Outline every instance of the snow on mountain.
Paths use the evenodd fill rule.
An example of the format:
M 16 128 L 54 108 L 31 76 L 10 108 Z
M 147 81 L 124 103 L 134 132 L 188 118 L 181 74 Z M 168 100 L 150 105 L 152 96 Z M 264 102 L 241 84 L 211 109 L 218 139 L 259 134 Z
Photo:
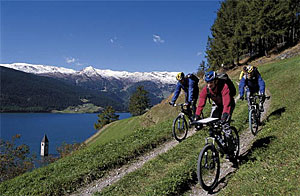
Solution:
M 170 84 L 176 84 L 176 76 L 177 72 L 137 72 L 117 71 L 113 71 L 108 69 L 104 70 L 94 68 L 91 66 L 87 67 L 80 71 L 74 71 L 76 70 L 61 67 L 42 65 L 36 65 L 24 63 L 14 63 L 12 64 L 0 64 L 0 66 L 6 67 L 25 72 L 29 73 L 38 74 L 57 74 L 80 75 L 85 75 L 89 77 L 101 77 L 109 79 L 114 78 L 119 80 L 123 80 L 125 79 L 133 82 L 137 82 L 149 80 L 150 81 L 163 83 Z
M 10 68 L 28 73 L 37 74 L 52 73 L 56 73 L 73 74 L 77 72 L 74 70 L 61 67 L 50 66 L 42 65 L 35 65 L 24 63 L 14 63 L 12 64 L 0 64 L 0 66 Z

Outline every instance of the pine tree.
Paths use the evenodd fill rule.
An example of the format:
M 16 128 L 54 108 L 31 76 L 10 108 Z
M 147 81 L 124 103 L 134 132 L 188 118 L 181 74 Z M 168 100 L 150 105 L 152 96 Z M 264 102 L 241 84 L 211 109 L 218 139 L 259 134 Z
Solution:
M 144 113 L 145 113 L 146 109 L 150 107 L 148 95 L 148 93 L 144 88 L 143 86 L 138 86 L 136 90 L 131 96 L 129 102 L 129 112 L 134 116 L 140 115 Z
M 97 130 L 101 128 L 107 124 L 108 124 L 114 121 L 119 120 L 119 115 L 117 115 L 116 116 L 115 111 L 112 106 L 108 106 L 98 115 L 97 116 L 99 117 L 98 122 L 94 124 L 94 128 Z

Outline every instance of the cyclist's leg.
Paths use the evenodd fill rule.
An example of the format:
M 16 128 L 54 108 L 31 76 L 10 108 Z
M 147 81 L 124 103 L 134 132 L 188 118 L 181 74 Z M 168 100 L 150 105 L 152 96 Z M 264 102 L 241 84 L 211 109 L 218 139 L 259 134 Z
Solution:
M 249 111 L 251 107 L 250 98 L 251 94 L 252 95 L 249 89 L 247 89 L 246 94 L 248 105 L 248 109 Z
M 260 97 L 259 102 L 259 108 L 260 112 L 264 112 L 264 108 L 265 96 L 261 96 L 263 97 Z M 261 95 L 260 92 L 259 94 Z
M 210 117 L 213 118 L 219 118 L 220 120 L 222 113 L 222 107 L 217 106 L 213 101 L 212 104 L 212 105 Z M 212 136 L 213 134 L 211 129 L 209 129 L 209 135 Z

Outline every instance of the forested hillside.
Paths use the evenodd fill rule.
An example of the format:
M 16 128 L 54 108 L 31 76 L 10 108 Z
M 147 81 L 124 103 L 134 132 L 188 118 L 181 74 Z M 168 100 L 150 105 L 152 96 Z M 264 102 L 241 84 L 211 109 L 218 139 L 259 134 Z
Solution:
M 124 108 L 120 101 L 109 98 L 109 94 L 102 93 L 98 93 L 55 79 L 26 73 L 3 67 L 0 67 L 1 83 L 0 112 L 7 112 L 21 111 L 32 112 L 48 112 L 55 109 L 58 110 L 64 109 L 70 106 L 76 106 L 82 104 L 82 98 L 98 106 L 104 107 L 109 105 L 113 106 L 117 110 L 122 111 Z
M 206 50 L 209 65 L 214 69 L 219 69 L 222 65 L 228 68 L 239 64 L 241 59 L 250 61 L 255 58 L 263 56 L 267 56 L 272 52 L 276 53 L 283 49 L 293 46 L 300 40 L 300 0 L 292 0 L 280 1 L 268 0 L 264 1 L 258 0 L 244 1 L 228 0 L 222 2 L 215 21 L 211 28 L 212 36 L 208 38 L 207 51 Z

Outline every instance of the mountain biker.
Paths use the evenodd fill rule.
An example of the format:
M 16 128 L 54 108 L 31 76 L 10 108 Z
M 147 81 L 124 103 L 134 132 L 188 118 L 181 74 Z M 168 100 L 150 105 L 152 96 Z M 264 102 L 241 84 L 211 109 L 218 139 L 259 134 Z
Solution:
M 235 103 L 234 99 L 235 89 L 231 89 L 231 85 L 227 85 L 226 81 L 218 77 L 217 73 L 213 71 L 205 72 L 204 79 L 207 84 L 201 91 L 199 96 L 199 100 L 198 107 L 197 107 L 195 120 L 199 120 L 200 118 L 199 114 L 200 115 L 206 103 L 207 98 L 211 99 L 213 101 L 212 103 L 212 107 L 210 117 L 217 118 L 221 119 L 221 123 L 224 124 L 230 124 L 232 114 L 235 107 Z M 230 155 L 226 155 L 226 158 L 231 159 L 232 155 L 233 154 L 228 154 Z M 209 131 L 209 135 L 212 136 L 213 134 L 211 128 Z M 234 150 L 233 146 L 230 146 L 231 151 Z M 231 135 L 231 131 L 228 135 L 228 136 Z M 234 94 L 233 92 L 229 91 L 234 91 Z M 235 88 L 234 85 L 233 88 Z M 236 164 L 236 162 L 233 163 Z
M 230 123 L 231 118 L 233 111 L 235 107 L 235 102 L 233 96 L 231 96 L 229 87 L 224 80 L 222 80 L 217 77 L 217 73 L 213 71 L 205 72 L 204 79 L 207 84 L 201 91 L 199 97 L 199 101 L 198 106 L 196 112 L 196 120 L 198 120 L 201 113 L 206 103 L 207 98 L 209 98 L 213 101 L 212 106 L 211 114 L 210 117 L 216 118 L 220 118 L 222 123 Z
M 182 88 L 185 93 L 185 105 L 186 105 L 188 110 L 190 111 L 190 106 L 192 106 L 192 114 L 195 115 L 197 99 L 198 99 L 199 89 L 198 85 L 199 79 L 193 74 L 188 74 L 185 76 L 183 72 L 181 72 L 177 74 L 176 78 L 178 82 L 177 83 L 176 88 L 174 94 L 170 103 L 172 105 L 174 105 L 181 91 Z
M 257 93 L 260 95 L 261 95 L 260 100 L 259 106 L 259 110 L 262 112 L 264 111 L 264 107 L 263 106 L 265 99 L 265 83 L 257 69 L 257 68 L 251 65 L 250 65 L 243 67 L 243 70 L 245 73 L 242 77 L 239 84 L 239 89 L 240 99 L 243 100 L 244 98 L 244 94 L 245 88 L 246 86 L 246 94 L 249 108 L 250 106 L 250 102 L 249 97 Z

